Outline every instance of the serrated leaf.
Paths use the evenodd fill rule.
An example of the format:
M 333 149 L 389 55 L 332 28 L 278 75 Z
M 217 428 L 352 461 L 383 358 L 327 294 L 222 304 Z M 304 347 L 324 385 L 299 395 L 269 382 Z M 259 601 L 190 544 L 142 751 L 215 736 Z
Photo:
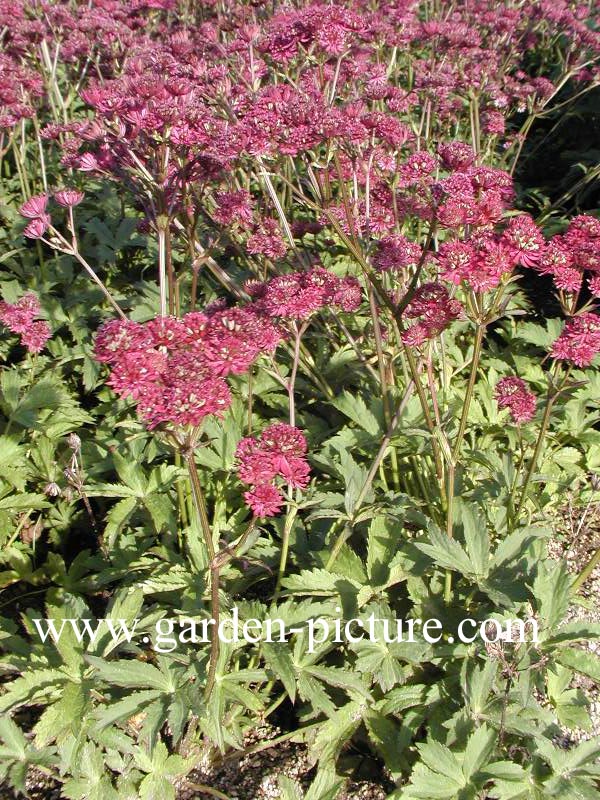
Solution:
M 442 568 L 460 572 L 464 574 L 475 574 L 475 569 L 467 554 L 456 540 L 450 538 L 445 534 L 435 529 L 431 529 L 429 533 L 431 544 L 416 542 L 415 544 L 418 549 L 425 553 Z
M 167 693 L 172 693 L 175 689 L 171 676 L 162 672 L 154 666 L 146 662 L 130 659 L 118 661 L 106 661 L 95 656 L 87 655 L 86 660 L 93 666 L 100 677 L 109 684 L 129 688 L 151 688 Z
M 292 703 L 295 703 L 296 693 L 296 673 L 287 643 L 270 642 L 262 642 L 262 649 L 266 662 L 277 678 L 281 680 Z
M 375 436 L 381 432 L 380 424 L 376 416 L 367 408 L 366 404 L 360 396 L 352 394 L 346 390 L 331 401 L 331 404 L 354 422 L 361 428 L 371 435 Z

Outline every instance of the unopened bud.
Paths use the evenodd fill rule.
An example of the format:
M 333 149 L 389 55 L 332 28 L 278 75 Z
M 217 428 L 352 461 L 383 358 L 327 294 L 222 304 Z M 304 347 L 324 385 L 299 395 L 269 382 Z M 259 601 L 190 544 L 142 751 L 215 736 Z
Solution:
M 81 440 L 79 436 L 74 433 L 70 433 L 67 439 L 67 443 L 70 448 L 75 452 L 79 452 L 81 448 Z
M 49 482 L 44 489 L 44 494 L 49 497 L 56 497 L 61 494 L 61 490 L 59 486 L 56 482 Z

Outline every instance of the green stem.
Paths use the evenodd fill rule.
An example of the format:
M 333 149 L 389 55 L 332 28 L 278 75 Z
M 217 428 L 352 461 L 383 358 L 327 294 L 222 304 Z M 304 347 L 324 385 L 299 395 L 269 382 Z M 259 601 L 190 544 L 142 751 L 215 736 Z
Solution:
M 446 533 L 449 539 L 453 539 L 454 521 L 454 503 L 456 468 L 458 462 L 465 433 L 480 360 L 483 340 L 486 328 L 485 323 L 478 323 L 476 331 L 470 374 L 457 435 L 452 453 L 452 457 L 447 469 L 446 504 Z M 452 589 L 452 572 L 448 568 L 445 575 L 444 600 L 446 604 L 450 604 Z
M 514 524 L 518 519 L 519 515 L 525 502 L 528 488 L 532 477 L 535 471 L 543 445 L 546 433 L 549 425 L 552 409 L 559 393 L 549 393 L 540 429 L 532 458 L 530 460 L 518 503 L 514 513 Z
M 285 574 L 286 567 L 289 550 L 289 543 L 291 531 L 294 522 L 297 515 L 298 510 L 296 506 L 292 506 L 288 503 L 288 510 L 285 521 L 281 549 L 279 569 L 273 601 L 277 603 L 281 589 L 282 580 Z
M 186 462 L 192 490 L 192 496 L 199 519 L 207 552 L 209 564 L 211 599 L 210 603 L 212 620 L 209 665 L 204 693 L 205 701 L 209 698 L 215 682 L 217 661 L 219 654 L 219 641 L 218 630 L 220 613 L 219 590 L 220 567 L 215 559 L 215 549 L 204 497 L 196 465 L 193 451 L 186 455 Z
M 458 432 L 453 450 L 453 459 L 456 460 L 459 456 L 468 420 L 469 411 L 475 385 L 480 358 L 483 340 L 486 328 L 485 323 L 479 323 L 477 327 L 470 373 Z
M 598 548 L 590 560 L 574 581 L 571 588 L 574 593 L 576 593 L 581 589 L 597 566 L 600 564 L 600 548 Z

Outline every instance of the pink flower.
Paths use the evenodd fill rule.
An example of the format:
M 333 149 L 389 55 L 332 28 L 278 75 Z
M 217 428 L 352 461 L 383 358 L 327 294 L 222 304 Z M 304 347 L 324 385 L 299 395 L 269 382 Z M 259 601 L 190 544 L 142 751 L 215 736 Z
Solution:
M 462 312 L 462 306 L 458 301 L 449 297 L 448 289 L 439 283 L 431 282 L 419 286 L 404 313 L 409 320 L 419 318 L 418 322 L 407 328 L 402 335 L 402 341 L 409 346 L 419 346 L 443 332 L 451 322 L 459 318 Z
M 68 208 L 76 206 L 82 202 L 84 198 L 84 193 L 74 189 L 65 189 L 57 191 L 54 195 L 54 200 L 60 205 Z
M 142 401 L 140 405 L 141 414 L 149 423 L 149 427 L 154 427 L 158 424 L 168 422 L 178 426 L 197 426 L 209 415 L 220 416 L 228 409 L 231 403 L 231 394 L 227 383 L 221 378 L 212 376 L 200 379 L 191 377 L 187 380 L 176 381 L 174 385 L 165 387 L 159 401 L 148 404 Z
M 307 319 L 313 314 L 329 304 L 339 305 L 344 310 L 356 310 L 361 303 L 362 293 L 358 281 L 351 277 L 340 279 L 322 267 L 314 267 L 309 270 L 280 275 L 261 285 L 252 285 L 251 290 L 256 300 L 257 309 L 269 316 L 290 319 Z
M 348 313 L 356 311 L 359 309 L 362 302 L 362 289 L 358 280 L 351 276 L 349 276 L 340 280 L 334 292 L 332 300 L 333 304 L 337 306 L 343 311 Z
M 600 276 L 595 276 L 590 278 L 588 283 L 589 285 L 590 293 L 595 297 L 600 298 Z
M 275 483 L 276 478 L 281 478 L 284 483 L 293 488 L 304 489 L 308 485 L 310 469 L 305 457 L 307 446 L 306 439 L 299 429 L 284 423 L 276 423 L 265 428 L 258 438 L 248 437 L 239 442 L 236 452 L 238 463 L 238 475 L 242 481 L 254 487 L 243 496 L 248 504 L 257 516 L 271 515 L 277 513 L 283 501 Z M 266 502 L 270 499 L 277 502 L 277 508 L 274 503 L 272 514 L 259 513 L 258 508 L 267 508 Z M 265 506 L 258 506 L 262 498 L 265 502 Z
M 216 194 L 217 207 L 213 214 L 214 219 L 220 224 L 225 225 L 229 225 L 235 222 L 248 227 L 252 222 L 252 207 L 250 194 L 244 190 L 225 192 Z
M 85 172 L 92 172 L 98 170 L 100 165 L 96 157 L 91 153 L 85 153 L 77 159 L 77 166 L 80 171 Z
M 48 201 L 48 196 L 46 193 L 33 196 L 20 207 L 19 212 L 23 217 L 34 220 L 41 217 L 44 217 Z
M 381 271 L 399 271 L 415 268 L 421 259 L 422 251 L 418 243 L 412 242 L 402 235 L 391 235 L 380 240 L 377 244 L 377 250 L 374 256 L 373 261 L 376 268 Z
M 31 220 L 24 230 L 23 235 L 28 238 L 35 239 L 41 239 L 51 223 L 50 215 L 44 214 L 43 215 Z
M 281 339 L 281 331 L 253 304 L 228 309 L 220 302 L 201 312 L 191 312 L 180 319 L 173 317 L 158 317 L 144 324 L 126 320 L 112 320 L 103 324 L 96 335 L 95 356 L 97 360 L 110 365 L 111 371 L 108 383 L 118 395 L 135 399 L 140 416 L 152 427 L 168 423 L 178 426 L 197 425 L 208 415 L 220 416 L 231 404 L 230 390 L 223 378 L 231 374 L 246 372 L 260 354 L 273 351 Z M 289 479 L 301 481 L 296 471 Z
M 44 347 L 46 343 L 51 336 L 51 330 L 47 322 L 43 320 L 33 321 L 25 331 L 21 335 L 21 343 L 32 353 L 39 353 Z
M 150 331 L 141 324 L 128 320 L 115 319 L 105 322 L 98 330 L 95 338 L 94 353 L 95 358 L 102 363 L 114 363 L 120 360 L 125 354 L 133 352 L 142 353 L 152 347 L 153 341 Z
M 34 319 L 41 314 L 41 308 L 38 299 L 33 293 L 29 292 L 22 297 L 14 304 L 0 302 L 0 321 L 12 332 L 20 335 L 21 343 L 32 353 L 40 352 L 51 335 L 50 327 L 46 321 Z
M 246 247 L 248 253 L 256 255 L 263 255 L 273 260 L 277 260 L 283 258 L 287 251 L 287 247 L 283 239 L 278 225 L 276 220 L 267 218 L 263 220 L 248 240 Z
M 525 213 L 510 220 L 502 237 L 502 242 L 516 263 L 527 267 L 531 267 L 538 263 L 543 255 L 545 247 L 545 242 L 543 237 L 532 218 Z
M 482 121 L 484 133 L 500 135 L 504 134 L 506 122 L 504 117 L 501 113 L 494 111 L 489 111 L 482 115 Z
M 284 503 L 284 499 L 281 493 L 276 487 L 268 483 L 255 486 L 244 493 L 244 500 L 256 517 L 267 517 L 274 516 L 280 512 Z
M 563 331 L 553 344 L 550 352 L 553 358 L 569 361 L 580 367 L 589 366 L 595 357 L 600 351 L 600 316 L 592 312 L 586 312 L 567 321 Z
M 512 419 L 517 423 L 525 422 L 530 420 L 534 416 L 536 408 L 536 398 L 533 392 L 528 389 L 524 381 L 520 378 L 516 376 L 509 376 L 498 381 L 495 388 L 495 395 L 499 408 L 508 408 Z
M 457 141 L 439 144 L 438 152 L 445 167 L 452 170 L 463 171 L 468 169 L 473 163 L 475 159 L 475 155 L 471 146 L 465 143 Z

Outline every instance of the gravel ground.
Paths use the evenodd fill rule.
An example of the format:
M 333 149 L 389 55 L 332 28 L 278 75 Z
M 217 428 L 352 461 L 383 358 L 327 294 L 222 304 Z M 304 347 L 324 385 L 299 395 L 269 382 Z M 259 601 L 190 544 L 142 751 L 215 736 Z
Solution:
M 308 761 L 308 751 L 306 745 L 290 742 L 284 742 L 274 747 L 233 760 L 211 771 L 191 773 L 190 782 L 204 783 L 226 794 L 230 800 L 276 800 L 280 797 L 278 785 L 279 776 L 285 776 L 293 780 L 301 789 L 306 789 L 315 773 Z M 382 784 L 389 785 L 383 774 L 381 782 L 349 782 L 343 791 L 337 800 L 385 800 L 388 794 Z M 277 728 L 270 725 L 263 725 L 246 740 L 245 745 L 250 748 L 255 744 L 263 743 L 280 735 L 281 731 Z M 191 788 L 180 792 L 180 800 L 199 800 L 208 796 L 196 792 Z

